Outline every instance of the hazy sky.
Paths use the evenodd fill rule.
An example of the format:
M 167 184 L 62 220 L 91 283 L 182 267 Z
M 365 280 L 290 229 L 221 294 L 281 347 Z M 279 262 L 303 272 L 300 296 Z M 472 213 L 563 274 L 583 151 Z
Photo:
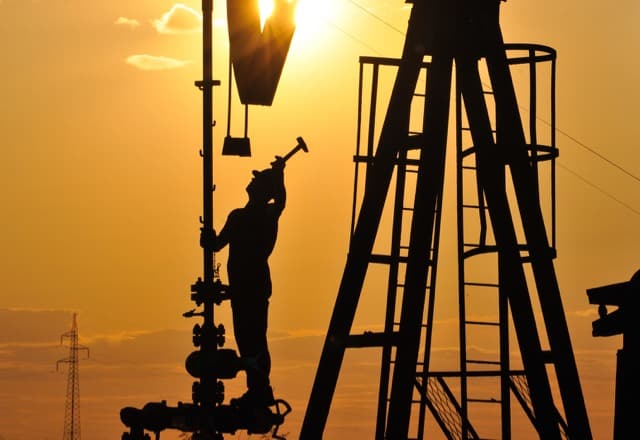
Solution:
M 91 348 L 91 358 L 81 364 L 82 427 L 85 438 L 104 440 L 118 438 L 123 429 L 117 416 L 120 408 L 165 399 L 170 403 L 189 400 L 191 381 L 182 364 L 191 349 L 191 322 L 180 315 L 191 308 L 189 286 L 202 273 L 198 217 L 201 213 L 201 94 L 192 84 L 201 77 L 200 1 L 143 0 L 90 2 L 77 0 L 0 0 L 0 133 L 2 157 L 0 169 L 0 439 L 54 439 L 62 435 L 66 373 L 55 371 L 56 360 L 68 356 L 58 337 L 70 328 L 72 313 L 77 311 L 82 343 Z M 274 155 L 286 153 L 302 135 L 312 151 L 292 158 L 286 169 L 288 204 L 280 223 L 280 235 L 271 261 L 274 289 L 270 311 L 274 390 L 295 407 L 282 431 L 297 437 L 346 256 L 351 204 L 359 55 L 399 56 L 409 10 L 402 0 L 300 0 L 301 18 L 272 108 L 250 108 L 249 132 L 254 153 L 251 159 L 219 156 L 226 129 L 227 56 L 224 2 L 215 1 L 214 74 L 224 85 L 215 89 L 215 224 L 220 228 L 230 210 L 245 203 L 250 170 L 266 167 Z M 565 2 L 512 0 L 502 4 L 502 26 L 506 41 L 544 43 L 558 50 L 558 234 L 556 267 L 595 439 L 612 438 L 615 350 L 621 346 L 621 338 L 592 339 L 590 322 L 598 316 L 586 297 L 585 289 L 629 279 L 637 268 L 635 249 L 640 242 L 640 182 L 596 155 L 593 150 L 636 176 L 640 174 L 636 145 L 640 132 L 635 116 L 640 89 L 637 85 L 640 5 L 636 2 Z M 333 431 L 361 436 L 372 431 L 372 412 L 376 368 L 369 355 L 352 355 L 334 402 Z M 442 335 L 455 327 L 454 272 L 444 268 L 437 315 Z M 442 259 L 455 265 L 454 214 L 444 215 Z M 382 313 L 374 300 L 358 316 L 358 327 L 380 326 Z M 436 343 L 437 362 L 455 362 L 456 350 L 446 337 Z M 242 135 L 242 109 L 234 99 L 231 134 Z M 453 166 L 450 162 L 445 205 L 453 209 Z M 216 317 L 232 331 L 227 304 Z M 228 386 L 229 397 L 242 392 L 242 377 Z

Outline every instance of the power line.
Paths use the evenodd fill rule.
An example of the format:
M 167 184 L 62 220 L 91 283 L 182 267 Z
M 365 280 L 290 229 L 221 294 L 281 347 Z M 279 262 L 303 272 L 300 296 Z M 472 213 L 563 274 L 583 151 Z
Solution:
M 568 133 L 556 127 L 555 130 L 559 133 L 567 137 L 578 145 L 612 166 L 616 168 L 633 179 L 640 183 L 640 178 L 623 167 L 587 145 Z M 354 0 L 343 0 L 352 4 L 399 34 L 404 35 L 404 32 L 387 21 L 383 19 L 368 9 L 359 4 Z M 550 126 L 550 123 L 538 117 L 536 118 L 538 120 Z
M 557 128 L 556 127 L 556 131 L 557 131 L 570 139 L 580 146 L 598 157 L 609 164 L 635 180 L 640 183 L 640 178 L 606 157 L 578 140 L 574 137 L 567 133 Z
M 595 150 L 568 133 L 554 126 L 555 131 L 565 136 L 579 146 L 638 182 L 640 184 L 640 178 L 620 165 Z M 582 181 L 633 212 L 640 216 L 640 212 L 603 189 L 576 172 L 571 170 L 565 166 L 558 164 L 564 169 L 578 178 Z M 368 9 L 358 3 L 354 0 L 345 0 L 399 34 L 404 36 L 404 32 Z M 334 24 L 330 23 L 337 29 L 349 36 L 370 49 L 378 53 L 375 49 L 338 27 Z M 552 125 L 543 119 L 536 117 L 536 119 L 549 126 Z
M 573 175 L 584 183 L 600 192 L 634 213 L 640 216 L 640 212 L 628 204 L 613 195 L 597 185 L 593 183 L 576 172 L 570 169 L 564 165 L 557 163 L 558 166 Z
M 555 130 L 586 150 L 617 169 L 633 179 L 640 183 L 640 178 L 623 167 L 587 145 L 568 133 L 556 127 Z M 543 119 L 538 117 L 537 119 L 546 125 L 551 126 L 551 124 Z
M 401 35 L 405 36 L 405 32 L 404 32 L 379 16 L 361 5 L 354 0 L 345 0 L 347 1 L 366 13 L 374 18 L 388 27 Z
M 322 19 L 329 25 L 346 36 L 350 38 L 356 42 L 377 54 L 382 55 L 380 51 L 377 50 L 363 40 L 357 37 L 343 29 L 335 23 L 331 21 L 325 17 Z

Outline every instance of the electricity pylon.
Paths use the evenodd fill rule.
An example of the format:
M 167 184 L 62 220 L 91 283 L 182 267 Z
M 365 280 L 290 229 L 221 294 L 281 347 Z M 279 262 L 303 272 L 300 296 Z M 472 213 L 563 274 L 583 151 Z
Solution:
M 77 314 L 74 312 L 71 330 L 61 335 L 61 344 L 68 339 L 69 347 L 69 357 L 57 361 L 56 366 L 57 370 L 61 362 L 69 364 L 67 380 L 67 391 L 66 396 L 63 440 L 81 440 L 81 434 L 79 396 L 79 351 L 86 350 L 88 357 L 89 348 L 78 344 Z

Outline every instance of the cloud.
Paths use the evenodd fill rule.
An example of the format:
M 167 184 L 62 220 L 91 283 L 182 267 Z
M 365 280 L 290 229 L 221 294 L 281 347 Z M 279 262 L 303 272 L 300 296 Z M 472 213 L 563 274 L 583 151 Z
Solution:
M 187 330 L 161 329 L 147 331 L 125 332 L 119 332 L 107 335 L 99 335 L 88 338 L 82 342 L 91 347 L 92 354 L 95 354 L 96 360 L 107 361 L 112 365 L 135 364 L 139 365 L 150 364 L 172 364 L 181 365 L 188 354 L 195 348 L 191 345 L 192 333 Z
M 145 54 L 135 54 L 137 55 L 132 55 L 126 58 L 126 63 L 127 63 L 141 70 L 165 70 L 181 68 L 191 63 L 191 61 L 185 60 L 180 60 L 168 57 Z
M 177 3 L 159 19 L 152 20 L 153 27 L 161 34 L 178 34 L 199 32 L 201 30 L 202 18 L 199 12 L 181 3 Z
M 140 22 L 137 20 L 124 17 L 123 18 L 122 16 L 117 19 L 114 22 L 115 25 L 122 25 L 127 26 L 131 28 L 136 28 L 140 26 Z

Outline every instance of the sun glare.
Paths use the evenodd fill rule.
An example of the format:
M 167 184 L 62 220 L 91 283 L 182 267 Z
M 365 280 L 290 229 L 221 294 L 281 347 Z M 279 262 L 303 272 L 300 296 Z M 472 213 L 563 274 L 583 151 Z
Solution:
M 317 26 L 330 15 L 331 15 L 333 2 L 329 0 L 320 1 L 316 0 L 299 0 L 296 12 L 296 24 L 299 26 Z
M 272 14 L 274 7 L 274 1 L 272 0 L 259 0 L 259 5 L 261 21 L 261 27 L 264 28 L 264 25 L 267 18 Z
M 329 20 L 334 15 L 335 9 L 333 0 L 297 0 L 295 20 L 298 31 L 306 32 L 310 29 L 315 29 L 327 23 L 322 22 Z M 274 8 L 274 0 L 259 0 L 259 4 L 262 28 L 266 20 L 272 13 Z M 291 2 L 295 0 L 287 0 Z

